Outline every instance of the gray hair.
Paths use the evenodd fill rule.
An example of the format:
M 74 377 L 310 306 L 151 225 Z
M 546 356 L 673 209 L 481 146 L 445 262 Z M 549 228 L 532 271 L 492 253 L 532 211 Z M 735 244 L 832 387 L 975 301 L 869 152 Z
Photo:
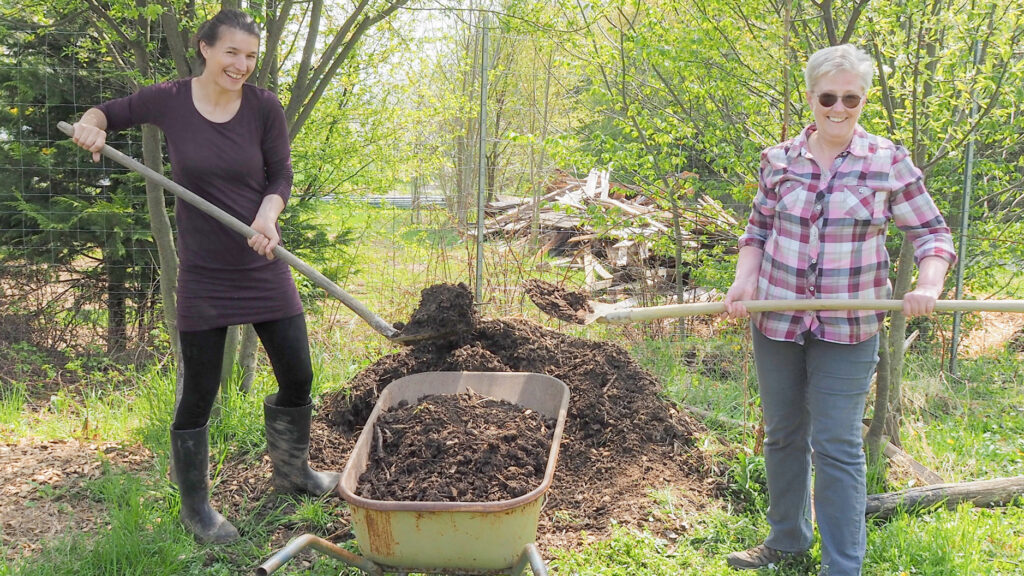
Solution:
M 809 58 L 804 72 L 806 89 L 810 93 L 821 78 L 840 72 L 850 72 L 858 76 L 865 92 L 870 88 L 874 73 L 874 65 L 870 56 L 859 48 L 851 44 L 845 44 L 823 48 L 817 51 Z

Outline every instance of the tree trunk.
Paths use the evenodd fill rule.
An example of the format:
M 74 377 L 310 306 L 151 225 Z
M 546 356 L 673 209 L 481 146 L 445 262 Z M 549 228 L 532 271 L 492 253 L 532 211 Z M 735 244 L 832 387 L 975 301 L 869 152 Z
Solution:
M 889 378 L 888 415 L 884 422 L 886 434 L 894 445 L 901 447 L 900 428 L 902 421 L 902 370 L 905 353 L 904 341 L 906 337 L 907 318 L 901 311 L 891 313 L 889 340 L 888 344 L 890 359 L 888 374 Z M 905 236 L 901 246 L 893 297 L 900 300 L 909 291 L 912 282 L 914 263 L 912 242 Z
M 549 109 L 550 87 L 552 72 L 553 52 L 549 52 L 545 68 L 545 80 L 539 156 L 537 163 L 537 177 L 533 183 L 533 204 L 531 218 L 529 245 L 532 252 L 536 253 L 539 243 L 540 198 L 544 188 L 543 184 L 546 180 L 545 164 L 546 141 L 549 124 Z
M 238 348 L 242 327 L 238 325 L 227 327 L 225 342 L 222 359 L 221 373 L 220 377 L 221 389 L 223 390 L 233 374 L 238 352 Z
M 890 373 L 889 368 L 891 355 L 889 346 L 890 332 L 884 324 L 879 334 L 879 361 L 876 368 L 874 413 L 865 440 L 865 448 L 869 470 L 881 464 L 883 455 L 882 446 L 885 424 L 888 418 L 890 395 Z
M 869 495 L 867 499 L 866 516 L 884 520 L 901 510 L 909 513 L 929 508 L 942 503 L 947 509 L 953 509 L 962 502 L 970 502 L 979 507 L 994 507 L 1001 506 L 1024 494 L 1024 475 L 1015 477 L 953 484 L 939 484 L 889 493 Z
M 255 379 L 257 354 L 259 341 L 255 330 L 251 324 L 243 326 L 239 358 L 239 362 L 241 370 L 241 382 L 239 388 L 241 392 L 248 394 L 251 390 L 252 385 Z
M 159 283 L 165 323 L 172 346 L 172 350 L 176 363 L 180 363 L 180 350 L 176 320 L 176 291 L 178 262 L 170 220 L 166 207 L 162 187 L 147 178 L 146 185 L 147 203 L 151 233 L 156 244 L 160 269 L 160 279 Z M 149 168 L 162 173 L 163 169 L 160 132 L 157 127 L 148 124 L 143 126 L 143 162 Z M 180 377 L 177 386 L 180 392 Z
M 125 351 L 127 342 L 126 319 L 126 283 L 126 267 L 124 261 L 106 253 L 103 259 L 105 264 L 107 281 L 106 285 L 107 299 L 107 354 L 116 359 Z M 112 245 L 114 241 L 110 241 L 107 245 Z

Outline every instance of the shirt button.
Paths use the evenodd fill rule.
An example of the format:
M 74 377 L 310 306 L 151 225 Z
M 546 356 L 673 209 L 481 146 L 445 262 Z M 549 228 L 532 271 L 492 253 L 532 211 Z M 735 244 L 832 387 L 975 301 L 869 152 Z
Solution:
M 810 292 L 814 292 L 815 290 L 814 286 L 810 286 L 809 289 Z

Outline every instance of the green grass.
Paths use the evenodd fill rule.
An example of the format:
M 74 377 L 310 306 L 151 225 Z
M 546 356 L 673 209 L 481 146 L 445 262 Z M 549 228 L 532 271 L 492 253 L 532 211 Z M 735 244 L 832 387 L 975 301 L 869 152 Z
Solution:
M 1003 576 L 1024 574 L 1024 503 L 1018 501 L 1016 505 L 996 510 L 977 509 L 969 505 L 962 505 L 953 510 L 939 509 L 912 516 L 900 515 L 883 524 L 875 524 L 869 529 L 868 550 L 864 570 L 864 576 L 920 575 L 937 576 Z M 736 573 L 727 567 L 723 558 L 728 552 L 759 543 L 768 531 L 761 518 L 751 515 L 738 515 L 716 510 L 692 519 L 692 530 L 679 538 L 658 537 L 647 531 L 619 528 L 610 539 L 596 542 L 576 551 L 556 551 L 551 565 L 557 573 L 584 576 L 656 576 L 682 574 L 725 576 Z M 808 555 L 788 560 L 774 570 L 765 569 L 745 573 L 782 576 L 817 575 L 819 554 L 816 543 Z
M 19 382 L 4 384 L 0 398 L 0 438 L 32 437 L 38 439 L 78 438 L 100 440 L 116 440 L 124 437 L 125 431 L 135 429 L 142 415 L 133 401 L 137 393 L 133 385 L 125 383 L 137 380 L 133 372 L 130 376 L 99 374 L 88 375 L 76 386 L 56 389 L 47 396 L 33 391 L 32 385 Z
M 1020 372 L 1021 357 L 1011 352 L 1003 352 L 996 356 L 960 360 L 957 377 L 942 374 L 932 359 L 911 356 L 905 377 L 907 393 L 907 423 L 903 437 L 908 451 L 949 481 L 961 481 L 982 478 L 1024 474 L 1024 374 Z
M 666 398 L 678 404 L 694 407 L 726 421 L 733 420 L 755 423 L 759 420 L 759 407 L 756 386 L 756 375 L 749 338 L 736 328 L 710 340 L 692 336 L 681 340 L 640 340 L 630 347 L 631 354 L 647 369 L 656 375 L 663 384 L 663 393 Z M 718 433 L 738 442 L 749 435 L 749 431 L 730 425 L 723 425 L 723 421 L 715 418 L 705 418 L 705 423 Z
M 1024 501 L 1018 499 L 1016 504 L 1000 509 L 992 510 L 975 508 L 968 504 L 959 505 L 955 510 L 937 509 L 928 513 L 911 516 L 901 515 L 880 526 L 873 527 L 869 532 L 868 558 L 869 574 L 926 574 L 930 576 L 999 575 L 1024 574 Z
M 723 576 L 738 574 L 725 564 L 725 555 L 731 551 L 748 547 L 763 540 L 764 526 L 754 518 L 716 510 L 691 519 L 692 527 L 689 533 L 680 535 L 657 536 L 648 531 L 618 527 L 610 539 L 602 540 L 575 551 L 556 551 L 551 565 L 556 573 L 584 576 L 671 576 L 683 574 L 719 575 Z M 818 567 L 813 554 L 788 559 L 772 570 L 767 569 L 747 574 L 770 574 L 785 576 L 816 574 Z
M 21 427 L 22 413 L 24 408 L 28 400 L 25 384 L 15 381 L 10 383 L 6 383 L 0 386 L 0 438 L 3 434 L 3 431 L 8 430 L 13 431 Z

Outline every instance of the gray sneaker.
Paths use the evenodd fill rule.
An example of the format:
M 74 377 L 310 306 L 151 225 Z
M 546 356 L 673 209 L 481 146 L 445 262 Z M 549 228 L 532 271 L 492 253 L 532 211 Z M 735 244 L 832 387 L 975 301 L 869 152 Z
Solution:
M 743 551 L 733 552 L 727 555 L 726 559 L 728 565 L 734 569 L 741 570 L 753 570 L 772 565 L 776 565 L 785 558 L 793 556 L 794 554 L 773 549 L 764 544 L 760 544 L 752 548 Z

